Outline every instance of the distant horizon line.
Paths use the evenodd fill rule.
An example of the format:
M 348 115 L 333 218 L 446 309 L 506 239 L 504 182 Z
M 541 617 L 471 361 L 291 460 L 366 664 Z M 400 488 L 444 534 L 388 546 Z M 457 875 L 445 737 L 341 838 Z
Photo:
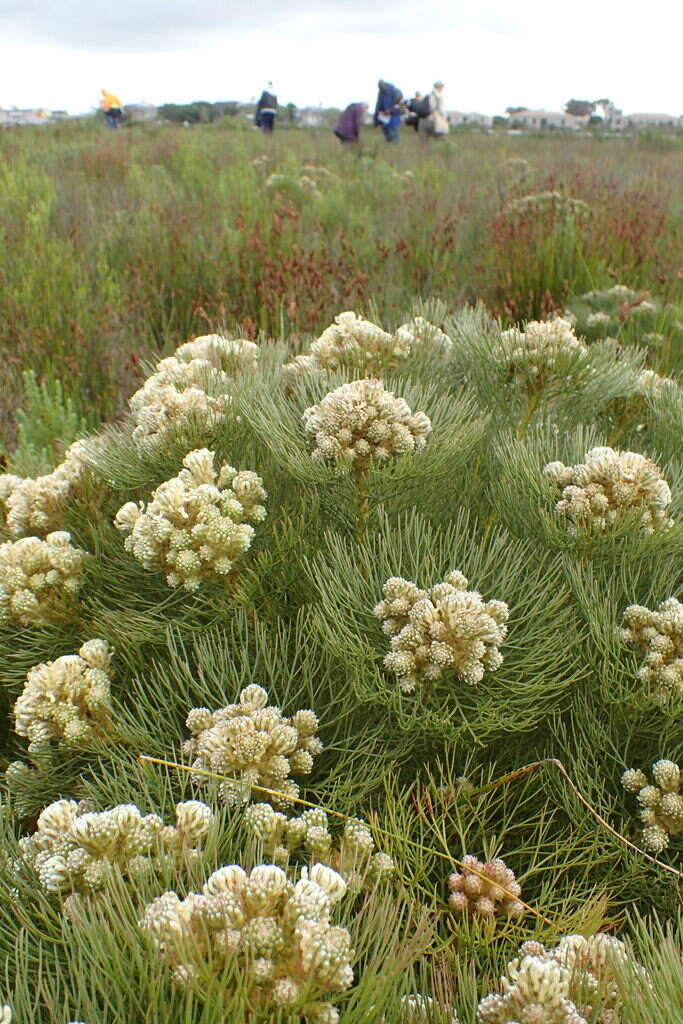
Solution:
M 257 104 L 257 97 L 248 100 L 232 99 L 208 100 L 209 99 L 177 100 L 165 100 L 157 103 L 140 99 L 123 103 L 123 107 L 149 107 L 157 109 L 162 106 L 190 106 L 201 103 L 212 105 L 221 104 L 237 104 L 241 106 L 249 106 Z M 493 113 L 483 110 L 452 107 L 446 112 L 451 113 L 476 114 L 481 116 L 509 118 L 523 112 L 554 114 L 561 114 L 571 117 L 585 117 L 590 115 L 574 115 L 561 108 L 556 109 L 541 107 L 520 107 L 510 114 L 507 109 Z M 62 113 L 70 117 L 87 116 L 98 113 L 100 108 L 94 104 L 87 109 L 73 111 L 62 107 L 5 105 L 0 102 L 0 111 L 22 111 L 47 114 Z M 292 103 L 297 110 L 320 112 L 331 110 L 343 110 L 344 106 L 313 104 L 298 104 L 293 101 L 278 104 L 281 109 L 287 109 L 288 103 Z M 663 111 L 647 111 L 637 110 L 629 113 L 620 112 L 617 116 L 626 119 L 630 117 L 646 115 L 668 117 L 674 119 L 683 119 L 683 114 L 674 114 Z M 367 102 L 362 99 L 350 102 Z

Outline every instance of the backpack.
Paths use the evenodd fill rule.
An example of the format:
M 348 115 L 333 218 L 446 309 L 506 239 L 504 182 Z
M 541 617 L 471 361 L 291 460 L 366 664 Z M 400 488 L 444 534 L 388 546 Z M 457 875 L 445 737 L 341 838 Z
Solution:
M 419 100 L 412 100 L 411 109 L 419 118 L 426 118 L 431 114 L 430 99 L 428 95 Z

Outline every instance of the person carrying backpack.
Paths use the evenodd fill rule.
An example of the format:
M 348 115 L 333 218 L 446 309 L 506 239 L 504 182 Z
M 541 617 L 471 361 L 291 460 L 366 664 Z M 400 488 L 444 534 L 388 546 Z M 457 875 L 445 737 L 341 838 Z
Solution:
M 278 105 L 277 96 L 272 92 L 273 84 L 269 82 L 266 90 L 263 91 L 257 105 L 256 111 L 255 122 L 256 126 L 261 128 L 264 133 L 272 133 L 274 129 L 275 120 L 278 110 Z
M 421 119 L 428 117 L 431 112 L 429 100 L 428 96 L 422 96 L 421 92 L 416 92 L 414 98 L 408 101 L 406 105 L 409 113 L 405 120 L 406 125 L 413 127 L 416 132 L 419 130 Z
M 433 89 L 427 98 L 429 108 L 428 113 L 424 121 L 424 127 L 427 132 L 434 137 L 444 137 L 448 135 L 450 127 L 444 111 L 444 99 L 443 95 L 444 85 L 440 80 L 434 83 Z

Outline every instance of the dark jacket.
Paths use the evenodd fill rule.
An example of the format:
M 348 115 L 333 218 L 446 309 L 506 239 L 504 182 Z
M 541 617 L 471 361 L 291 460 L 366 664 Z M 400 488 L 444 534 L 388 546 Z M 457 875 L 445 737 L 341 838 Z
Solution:
M 277 96 L 268 92 L 267 90 L 264 90 L 261 95 L 257 104 L 257 111 L 260 111 L 264 109 L 272 109 L 277 111 L 278 105 Z
M 346 109 L 342 112 L 339 118 L 334 132 L 336 136 L 344 141 L 358 141 L 361 127 L 364 116 L 364 104 L 360 102 L 348 104 Z

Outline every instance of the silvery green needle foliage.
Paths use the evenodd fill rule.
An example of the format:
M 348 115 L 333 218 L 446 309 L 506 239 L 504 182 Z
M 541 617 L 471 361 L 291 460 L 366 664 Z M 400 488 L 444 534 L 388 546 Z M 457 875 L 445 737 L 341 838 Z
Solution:
M 427 590 L 421 590 L 413 583 L 400 577 L 391 577 L 383 587 L 384 599 L 375 606 L 374 615 L 382 621 L 383 632 L 390 637 L 391 650 L 384 660 L 385 667 L 398 676 L 399 685 L 404 692 L 412 693 L 420 683 L 432 684 L 446 672 L 453 671 L 458 678 L 471 685 L 480 682 L 486 671 L 495 672 L 504 661 L 499 649 L 507 634 L 508 605 L 500 601 L 483 601 L 479 593 L 467 589 L 468 581 L 460 571 L 451 571 L 444 580 Z
M 184 756 L 191 758 L 197 785 L 208 785 L 209 779 L 201 771 L 229 777 L 220 786 L 219 792 L 225 803 L 232 804 L 250 799 L 251 786 L 263 786 L 278 793 L 271 798 L 276 804 L 287 803 L 287 798 L 299 796 L 299 786 L 289 775 L 310 774 L 315 758 L 322 750 L 322 743 L 316 735 L 319 720 L 311 709 L 298 710 L 291 718 L 286 718 L 278 707 L 268 705 L 268 691 L 253 683 L 241 691 L 238 702 L 212 712 L 206 708 L 194 708 L 189 712 L 186 725 L 193 737 L 183 745 Z
M 264 854 L 275 863 L 286 869 L 295 855 L 302 852 L 310 860 L 331 866 L 343 877 L 350 891 L 357 892 L 365 886 L 392 876 L 396 866 L 391 857 L 382 852 L 375 852 L 375 843 L 367 823 L 359 818 L 346 820 L 339 844 L 335 847 L 326 812 L 319 808 L 305 810 L 300 816 L 288 818 L 285 814 L 275 811 L 270 804 L 261 803 L 250 806 L 245 813 L 245 824 L 262 846 Z
M 671 597 L 661 603 L 655 611 L 639 605 L 632 605 L 626 608 L 619 636 L 622 642 L 636 646 L 645 654 L 644 662 L 638 673 L 639 678 L 658 696 L 664 699 L 683 696 L 683 605 L 675 598 Z
M 444 1016 L 441 1008 L 432 997 L 423 994 L 411 993 L 401 997 L 400 1006 L 400 1015 L 399 1020 L 400 1024 L 431 1024 L 436 1020 L 445 1024 L 460 1024 L 459 1019 L 454 1011 Z
M 44 540 L 32 536 L 0 544 L 0 622 L 11 621 L 24 625 L 47 625 L 69 618 L 69 607 L 82 585 L 87 553 L 72 545 L 70 532 L 58 531 L 48 534 Z
M 640 806 L 639 815 L 643 825 L 641 840 L 644 848 L 658 855 L 669 847 L 670 837 L 683 831 L 683 797 L 680 792 L 681 786 L 681 773 L 678 764 L 668 759 L 659 759 L 652 767 L 653 785 L 643 771 L 629 768 L 622 776 L 622 784 L 627 792 L 636 794 Z
M 563 430 L 575 429 L 581 423 L 594 424 L 612 402 L 622 403 L 639 390 L 638 377 L 644 362 L 644 354 L 637 348 L 624 352 L 610 340 L 587 347 L 565 319 L 539 321 L 503 332 L 498 324 L 482 306 L 460 310 L 446 318 L 444 326 L 454 343 L 450 358 L 451 369 L 458 379 L 465 379 L 483 409 L 490 410 L 495 417 L 497 440 L 504 438 L 503 425 L 524 437 L 530 424 L 546 417 Z
M 77 654 L 65 655 L 51 662 L 35 666 L 29 671 L 23 692 L 14 705 L 15 729 L 18 735 L 27 738 L 29 754 L 39 752 L 56 743 L 72 747 L 87 747 L 93 740 L 105 738 L 112 728 L 110 694 L 110 678 L 111 654 L 107 642 L 101 639 L 93 639 L 84 643 Z
M 619 1019 L 624 1003 L 617 973 L 628 964 L 634 967 L 634 980 L 641 986 L 649 986 L 649 980 L 646 971 L 633 961 L 623 942 L 612 936 L 602 933 L 586 937 L 578 934 L 563 937 L 556 947 L 548 949 L 541 943 L 533 940 L 522 944 L 518 956 L 508 964 L 507 974 L 500 979 L 501 993 L 490 995 L 480 1001 L 478 1009 L 478 1020 L 484 1024 L 610 1024 Z
M 566 466 L 560 462 L 549 463 L 545 468 L 545 474 L 561 495 L 555 506 L 555 511 L 566 520 L 568 532 L 576 536 L 581 531 L 604 532 L 635 513 L 640 513 L 641 528 L 648 534 L 673 525 L 673 520 L 668 517 L 668 507 L 671 502 L 671 491 L 659 468 L 653 461 L 638 453 L 618 451 L 606 446 L 592 448 L 585 454 L 585 462 L 572 466 Z
M 519 735 L 546 720 L 586 675 L 588 668 L 582 653 L 584 631 L 568 594 L 565 569 L 557 555 L 539 550 L 533 541 L 518 541 L 497 526 L 483 543 L 477 526 L 464 511 L 438 529 L 425 517 L 414 512 L 395 517 L 381 516 L 363 545 L 330 533 L 306 568 L 316 591 L 316 603 L 311 613 L 313 634 L 329 657 L 337 658 L 346 690 L 364 707 L 375 706 L 386 718 L 388 728 L 400 730 L 408 749 L 420 736 L 469 744 L 472 736 L 485 737 Z M 501 648 L 504 658 L 496 672 L 485 672 L 478 685 L 464 685 L 446 669 L 429 686 L 421 680 L 415 697 L 407 698 L 392 676 L 382 668 L 388 644 L 372 611 L 387 579 L 399 573 L 404 580 L 443 579 L 452 570 L 453 551 L 458 552 L 461 568 L 487 593 L 509 606 L 508 634 Z M 546 624 L 552 618 L 557 629 L 549 631 Z M 573 646 L 566 644 L 566 630 L 573 638 Z M 338 615 L 339 607 L 346 609 L 343 618 Z
M 674 353 L 683 340 L 683 324 L 680 317 L 680 308 L 673 304 L 665 304 L 648 290 L 637 290 L 624 284 L 619 283 L 603 289 L 596 289 L 571 298 L 565 315 L 572 317 L 579 332 L 593 342 L 606 336 L 618 336 L 621 345 L 628 348 L 640 345 L 650 346 L 655 350 L 668 340 Z
M 524 915 L 525 907 L 519 900 L 521 893 L 521 887 L 511 869 L 499 858 L 484 863 L 472 855 L 466 855 L 462 860 L 463 867 L 449 876 L 448 881 L 449 890 L 448 905 L 457 915 L 468 914 L 490 919 L 495 917 L 518 918 Z
M 157 487 L 147 505 L 129 502 L 118 511 L 114 524 L 126 535 L 125 547 L 146 569 L 164 571 L 169 587 L 183 586 L 188 591 L 196 591 L 204 580 L 224 580 L 251 545 L 255 530 L 250 523 L 261 523 L 267 514 L 263 504 L 266 494 L 259 476 L 251 471 L 238 471 L 225 463 L 217 472 L 214 466 L 215 453 L 207 449 L 198 449 L 185 456 L 181 473 Z
M 10 474 L 0 474 L 0 512 L 3 516 L 9 533 L 15 537 L 30 535 L 42 536 L 64 527 L 66 506 L 85 471 L 86 443 L 77 440 L 68 449 L 62 462 L 51 472 L 36 478 L 20 477 Z
M 431 421 L 423 412 L 413 413 L 405 400 L 384 389 L 382 381 L 366 379 L 345 384 L 326 395 L 320 403 L 305 410 L 303 416 L 304 428 L 313 446 L 312 456 L 316 460 L 357 467 L 376 462 L 381 463 L 400 455 L 417 452 L 424 448 L 431 429 Z
M 221 962 L 237 960 L 257 1020 L 271 1020 L 279 1009 L 295 1010 L 309 1024 L 336 1024 L 340 1017 L 330 999 L 353 984 L 351 936 L 347 929 L 331 924 L 333 909 L 346 893 L 346 883 L 333 869 L 319 863 L 301 870 L 299 881 L 292 885 L 283 869 L 273 864 L 259 864 L 248 874 L 237 863 L 216 870 L 208 879 L 201 893 L 191 893 L 182 900 L 175 892 L 167 892 L 147 906 L 140 924 L 152 939 L 160 955 L 170 963 L 177 984 L 194 986 L 205 995 L 212 991 L 214 978 L 220 975 Z
M 148 875 L 153 869 L 196 860 L 199 856 L 199 848 L 207 835 L 214 818 L 212 810 L 201 802 L 193 800 L 176 804 L 176 825 L 166 825 L 158 814 L 143 815 L 135 804 L 123 804 L 102 812 L 91 811 L 87 805 L 73 800 L 61 799 L 44 808 L 38 818 L 36 831 L 19 842 L 20 857 L 11 866 L 19 874 L 28 866 L 33 869 L 46 892 L 58 895 L 63 902 L 71 897 L 71 902 L 65 904 L 65 910 L 75 912 L 74 896 L 91 894 L 103 888 L 116 870 L 129 880 Z

